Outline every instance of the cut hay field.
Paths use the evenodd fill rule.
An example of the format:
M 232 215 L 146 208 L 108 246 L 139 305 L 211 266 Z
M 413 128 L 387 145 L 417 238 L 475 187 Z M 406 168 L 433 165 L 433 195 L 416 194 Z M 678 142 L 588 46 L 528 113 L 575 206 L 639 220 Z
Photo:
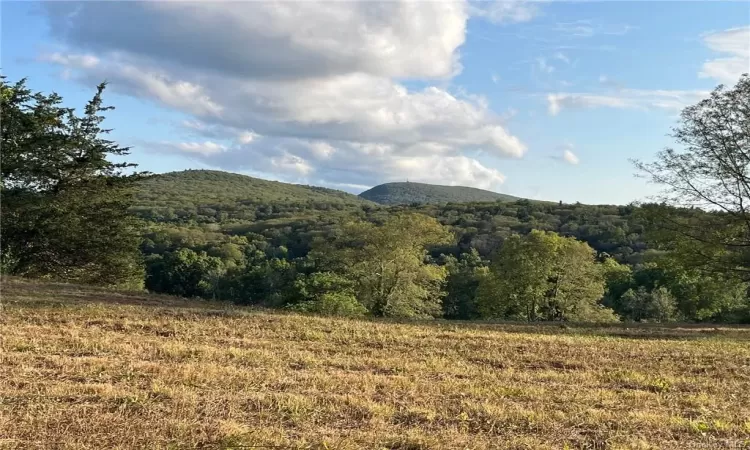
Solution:
M 505 324 L 407 323 L 338 319 L 281 314 L 159 296 L 118 293 L 66 285 L 32 283 L 3 278 L 0 320 L 0 448 L 269 448 L 375 448 L 408 449 L 500 448 L 533 449 L 555 448 L 641 449 L 742 448 L 750 442 L 750 329 L 706 326 L 617 326 L 609 327 Z

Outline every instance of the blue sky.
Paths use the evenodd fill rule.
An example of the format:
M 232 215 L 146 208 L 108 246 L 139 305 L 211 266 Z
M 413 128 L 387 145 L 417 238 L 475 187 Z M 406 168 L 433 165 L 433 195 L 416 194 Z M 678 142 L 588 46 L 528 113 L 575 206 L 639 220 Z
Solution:
M 121 144 L 134 147 L 130 158 L 144 170 L 160 172 L 190 168 L 213 168 L 291 182 L 323 185 L 355 192 L 383 182 L 405 180 L 474 186 L 520 196 L 554 201 L 622 204 L 647 198 L 656 188 L 635 177 L 630 159 L 648 159 L 671 142 L 668 134 L 682 107 L 695 103 L 721 82 L 731 86 L 750 65 L 750 6 L 744 2 L 526 2 L 391 2 L 271 2 L 190 3 L 162 2 L 2 3 L 2 71 L 12 81 L 25 76 L 33 89 L 59 92 L 70 106 L 83 106 L 98 82 L 108 79 L 107 102 L 116 106 L 106 123 Z

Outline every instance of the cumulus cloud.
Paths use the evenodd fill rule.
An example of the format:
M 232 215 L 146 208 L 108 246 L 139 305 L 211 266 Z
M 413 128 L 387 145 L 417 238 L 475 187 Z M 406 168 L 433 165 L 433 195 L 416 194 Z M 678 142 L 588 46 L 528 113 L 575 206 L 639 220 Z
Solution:
M 488 186 L 502 182 L 504 176 L 463 155 L 476 149 L 495 157 L 522 157 L 527 146 L 507 129 L 504 119 L 493 112 L 484 97 L 449 91 L 429 81 L 450 78 L 461 70 L 459 48 L 464 42 L 468 17 L 477 14 L 477 6 L 462 2 L 310 2 L 271 2 L 193 3 L 169 2 L 51 2 L 45 5 L 52 32 L 68 49 L 45 60 L 60 65 L 86 83 L 108 78 L 112 89 L 191 115 L 181 130 L 226 147 L 212 152 L 206 145 L 176 149 L 206 158 L 207 163 L 230 169 L 247 166 L 253 170 L 320 178 L 342 183 L 359 184 L 363 181 L 416 172 L 415 165 L 443 184 L 459 180 L 466 184 Z M 480 9 L 493 21 L 524 21 L 532 7 L 524 2 L 500 2 L 496 5 L 482 4 Z M 422 80 L 427 87 L 409 90 L 401 80 Z M 348 166 L 359 174 L 353 180 L 344 180 Z
M 445 183 L 447 179 L 449 185 L 471 185 L 485 189 L 495 189 L 505 181 L 505 176 L 495 169 L 485 167 L 476 160 L 462 156 L 441 157 L 437 156 L 426 156 L 428 157 L 400 158 L 393 160 L 390 166 L 395 174 L 398 174 L 398 178 L 391 176 L 392 180 L 408 178 L 410 180 L 431 183 Z
M 733 28 L 718 32 L 710 33 L 703 36 L 703 41 L 706 46 L 713 51 L 728 55 L 725 57 L 713 59 L 705 62 L 699 75 L 705 78 L 712 78 L 727 84 L 733 84 L 737 82 L 742 74 L 750 72 L 750 26 L 745 27 Z
M 370 187 L 383 182 L 408 180 L 429 183 L 473 186 L 485 189 L 497 189 L 505 180 L 505 176 L 498 170 L 484 165 L 475 159 L 462 155 L 456 155 L 440 144 L 432 143 L 420 143 L 406 153 L 393 145 L 336 141 L 338 142 L 291 138 L 263 137 L 263 142 L 252 142 L 246 145 L 240 144 L 208 146 L 197 143 L 183 143 L 177 144 L 161 143 L 150 145 L 171 152 L 180 152 L 209 166 L 230 167 L 234 170 L 247 170 L 255 172 L 271 172 L 282 176 L 292 182 L 315 182 L 355 191 L 364 186 Z M 204 151 L 198 151 L 203 147 L 209 147 Z
M 149 1 L 141 2 L 49 2 L 45 5 L 53 33 L 78 47 L 98 51 L 118 51 L 143 55 L 193 68 L 199 68 L 227 75 L 258 78 L 313 77 L 360 71 L 383 76 L 414 77 L 442 77 L 451 75 L 457 68 L 457 48 L 464 43 L 468 7 L 462 2 L 337 2 L 323 1 L 285 2 L 197 2 Z

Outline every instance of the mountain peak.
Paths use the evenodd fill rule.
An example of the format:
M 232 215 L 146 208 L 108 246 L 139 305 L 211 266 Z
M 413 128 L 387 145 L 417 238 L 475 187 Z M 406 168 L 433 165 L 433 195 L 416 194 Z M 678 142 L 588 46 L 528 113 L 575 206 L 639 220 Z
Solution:
M 455 203 L 501 201 L 514 201 L 520 199 L 517 197 L 481 189 L 463 186 L 450 186 L 421 183 L 407 181 L 380 184 L 358 195 L 363 198 L 375 202 L 388 205 L 419 203 Z

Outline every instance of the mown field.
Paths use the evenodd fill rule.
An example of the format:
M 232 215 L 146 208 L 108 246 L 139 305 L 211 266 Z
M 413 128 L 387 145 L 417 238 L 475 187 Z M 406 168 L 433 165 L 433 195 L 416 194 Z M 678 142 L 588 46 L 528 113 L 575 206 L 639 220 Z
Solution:
M 0 323 L 0 448 L 267 448 L 379 448 L 402 449 L 435 448 L 668 448 L 743 448 L 750 445 L 750 329 L 706 326 L 627 326 L 601 327 L 515 324 L 403 323 L 323 318 L 281 314 L 159 296 L 117 293 L 65 285 L 32 283 L 3 278 Z

